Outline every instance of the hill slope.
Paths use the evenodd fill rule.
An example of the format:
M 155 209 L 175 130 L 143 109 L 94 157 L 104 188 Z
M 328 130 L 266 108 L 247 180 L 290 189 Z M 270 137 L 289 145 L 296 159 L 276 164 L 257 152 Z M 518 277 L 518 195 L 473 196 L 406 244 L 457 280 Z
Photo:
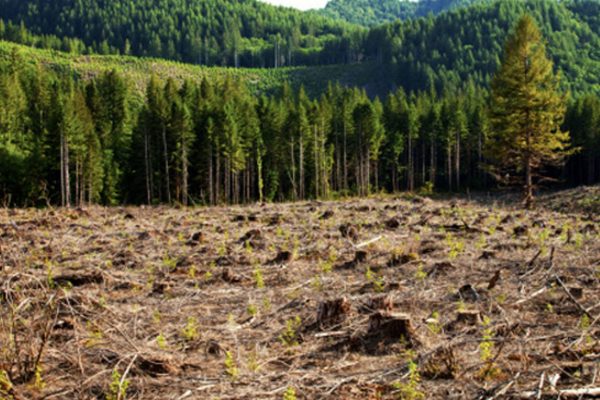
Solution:
M 263 67 L 322 63 L 321 51 L 326 44 L 360 29 L 338 20 L 334 20 L 311 12 L 303 12 L 289 8 L 277 7 L 254 0 L 140 0 L 133 2 L 129 0 L 98 1 L 92 0 L 0 0 L 0 18 L 18 24 L 23 22 L 33 33 L 78 38 L 95 51 L 103 54 L 116 53 L 165 58 L 208 65 Z
M 288 82 L 294 89 L 304 86 L 308 94 L 313 97 L 318 96 L 327 88 L 329 82 L 338 82 L 343 85 L 364 88 L 372 96 L 385 96 L 390 88 L 387 78 L 389 74 L 386 66 L 369 63 L 346 65 L 291 67 L 266 69 L 210 67 L 194 65 L 159 59 L 106 55 L 75 55 L 53 50 L 39 49 L 0 40 L 0 61 L 9 61 L 15 53 L 28 63 L 45 65 L 56 71 L 69 72 L 85 80 L 101 75 L 105 71 L 115 70 L 121 74 L 132 87 L 134 93 L 139 96 L 143 95 L 148 81 L 153 74 L 165 79 L 171 77 L 178 81 L 189 80 L 198 84 L 204 77 L 219 81 L 228 75 L 243 80 L 255 94 L 270 94 L 279 90 L 284 82 Z

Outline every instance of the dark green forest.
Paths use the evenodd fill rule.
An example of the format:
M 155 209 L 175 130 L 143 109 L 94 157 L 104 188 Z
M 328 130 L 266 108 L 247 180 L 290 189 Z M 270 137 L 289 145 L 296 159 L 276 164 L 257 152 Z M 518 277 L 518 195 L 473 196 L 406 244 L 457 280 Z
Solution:
M 206 71 L 203 79 L 182 78 L 174 66 L 171 79 L 148 74 L 140 87 L 119 71 L 87 71 L 82 75 L 64 63 L 60 67 L 29 57 L 31 53 L 16 49 L 0 61 L 0 199 L 5 205 L 22 206 L 104 204 L 206 204 L 293 200 L 367 194 L 382 191 L 459 191 L 497 188 L 497 181 L 488 173 L 486 151 L 491 134 L 489 81 L 499 66 L 507 34 L 525 11 L 534 17 L 541 29 L 568 103 L 563 129 L 570 131 L 573 146 L 579 149 L 562 168 L 551 168 L 544 172 L 561 184 L 573 185 L 600 182 L 600 2 L 589 0 L 556 2 L 540 0 L 483 2 L 439 14 L 376 26 L 370 30 L 310 13 L 275 7 L 253 1 L 165 0 L 160 2 L 90 1 L 0 0 L 0 39 L 79 54 L 110 53 L 155 56 L 208 65 L 279 67 L 293 65 L 361 63 L 384 66 L 389 93 L 375 98 L 366 94 L 372 85 L 368 80 L 358 88 L 336 84 L 340 68 L 328 68 L 331 83 L 307 94 L 300 83 L 277 82 L 277 90 L 262 91 L 241 75 Z
M 158 57 L 206 65 L 258 67 L 278 67 L 286 65 L 308 65 L 345 62 L 346 54 L 335 54 L 329 44 L 344 41 L 359 44 L 365 29 L 312 13 L 305 13 L 292 9 L 276 7 L 254 0 L 143 0 L 134 2 L 129 0 L 98 1 L 94 0 L 59 0 L 50 2 L 43 0 L 0 0 L 0 17 L 13 25 L 20 37 L 10 36 L 20 42 L 28 39 L 22 28 L 36 35 L 42 35 L 42 39 L 28 40 L 57 47 L 58 43 L 54 38 L 77 38 L 81 41 L 67 40 L 59 45 L 66 51 Z
M 403 0 L 332 0 L 327 3 L 325 8 L 320 10 L 320 14 L 330 17 L 347 21 L 351 23 L 366 26 L 373 26 L 395 21 L 396 19 L 404 20 L 427 16 L 430 13 L 434 15 L 446 11 L 470 5 L 478 1 L 487 1 L 485 0 L 423 0 L 419 1 Z

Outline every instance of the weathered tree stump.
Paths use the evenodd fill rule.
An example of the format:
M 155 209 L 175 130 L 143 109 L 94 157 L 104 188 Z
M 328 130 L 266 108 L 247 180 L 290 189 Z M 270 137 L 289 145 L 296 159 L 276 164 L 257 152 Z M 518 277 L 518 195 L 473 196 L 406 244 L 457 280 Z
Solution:
M 397 313 L 386 311 L 378 311 L 370 316 L 368 330 L 369 335 L 377 336 L 387 341 L 397 342 L 398 341 L 403 340 L 411 346 L 418 345 L 419 341 L 413 329 L 409 315 L 402 313 Z
M 224 269 L 221 275 L 222 280 L 228 283 L 238 283 L 242 280 L 240 276 L 238 275 L 233 273 L 230 268 L 225 268 L 227 269 Z
M 392 297 L 388 295 L 381 296 L 377 296 L 369 298 L 364 306 L 370 311 L 384 311 L 389 312 L 393 310 L 394 304 Z
M 190 238 L 190 242 L 197 244 L 203 242 L 205 238 L 205 236 L 202 231 L 197 231 L 192 234 Z
M 341 232 L 342 237 L 350 239 L 355 241 L 358 240 L 358 228 L 351 224 L 347 223 L 340 226 L 339 228 L 340 234 Z
M 400 226 L 400 221 L 396 218 L 391 218 L 385 222 L 385 226 L 389 229 L 393 230 L 399 228 Z
M 477 325 L 481 323 L 481 313 L 477 310 L 462 310 L 458 312 L 456 322 L 460 324 L 471 325 Z
M 355 254 L 354 262 L 357 264 L 363 263 L 367 261 L 368 257 L 368 253 L 366 251 L 360 250 L 358 251 L 356 251 Z
M 439 349 L 429 356 L 421 369 L 422 376 L 428 380 L 443 379 L 454 379 L 459 371 L 459 367 L 458 362 L 451 347 Z
M 154 377 L 164 375 L 175 374 L 179 369 L 172 358 L 161 354 L 144 354 L 137 359 L 135 364 L 138 370 L 147 375 Z
M 318 305 L 317 314 L 317 324 L 322 327 L 332 326 L 343 322 L 347 317 L 351 309 L 351 303 L 344 297 L 342 298 L 322 302 Z
M 254 248 L 264 248 L 264 238 L 261 230 L 257 229 L 253 229 L 248 231 L 245 235 L 240 238 L 239 242 L 243 244 L 248 244 Z
M 104 278 L 102 274 L 98 273 L 82 274 L 72 273 L 74 274 L 69 274 L 61 275 L 57 276 L 53 279 L 55 284 L 59 286 L 65 286 L 70 285 L 76 287 L 88 285 L 93 284 L 101 284 L 104 282 Z
M 460 288 L 458 292 L 459 295 L 462 300 L 469 302 L 475 302 L 479 300 L 479 295 L 475 288 L 470 284 L 466 284 Z
M 576 299 L 581 299 L 583 296 L 583 288 L 578 286 L 570 286 L 566 288 L 572 296 Z
M 291 252 L 287 251 L 282 251 L 277 254 L 277 256 L 269 263 L 274 264 L 283 264 L 291 262 L 293 258 L 293 254 Z
M 325 220 L 330 218 L 333 217 L 334 213 L 332 210 L 328 210 L 324 212 L 320 217 L 321 220 Z

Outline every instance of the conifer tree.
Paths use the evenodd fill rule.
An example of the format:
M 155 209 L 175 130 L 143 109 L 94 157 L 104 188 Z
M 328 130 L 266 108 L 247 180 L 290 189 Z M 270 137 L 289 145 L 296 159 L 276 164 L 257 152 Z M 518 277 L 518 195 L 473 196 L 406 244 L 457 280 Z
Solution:
M 488 153 L 494 164 L 492 170 L 494 174 L 504 180 L 513 171 L 524 178 L 524 204 L 528 209 L 533 203 L 535 179 L 539 177 L 543 166 L 560 164 L 571 152 L 569 145 L 570 138 L 568 132 L 563 132 L 560 127 L 565 113 L 565 98 L 559 91 L 559 76 L 554 74 L 552 62 L 547 56 L 542 36 L 532 17 L 525 15 L 519 21 L 514 31 L 507 40 L 504 57 L 501 67 L 492 80 L 491 119 L 493 129 Z

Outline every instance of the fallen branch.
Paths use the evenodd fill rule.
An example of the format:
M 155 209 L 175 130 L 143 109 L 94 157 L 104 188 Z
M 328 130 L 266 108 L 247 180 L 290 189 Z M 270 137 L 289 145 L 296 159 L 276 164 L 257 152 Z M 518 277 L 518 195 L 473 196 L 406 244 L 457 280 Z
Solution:
M 567 287 L 564 284 L 558 275 L 554 275 L 554 277 L 561 287 L 565 292 L 569 298 L 579 309 L 582 313 L 586 315 L 593 320 L 596 318 L 590 313 L 589 313 L 587 309 L 583 307 L 571 293 Z
M 365 242 L 363 242 L 357 245 L 354 246 L 359 249 L 360 248 L 365 247 L 378 241 L 382 239 L 384 237 L 381 235 Z
M 600 396 L 600 387 L 594 387 L 592 388 L 570 389 L 565 389 L 546 393 L 559 398 L 563 399 L 570 398 L 580 398 L 583 396 Z M 516 398 L 525 399 L 530 399 L 538 397 L 538 390 L 534 390 L 520 393 Z

